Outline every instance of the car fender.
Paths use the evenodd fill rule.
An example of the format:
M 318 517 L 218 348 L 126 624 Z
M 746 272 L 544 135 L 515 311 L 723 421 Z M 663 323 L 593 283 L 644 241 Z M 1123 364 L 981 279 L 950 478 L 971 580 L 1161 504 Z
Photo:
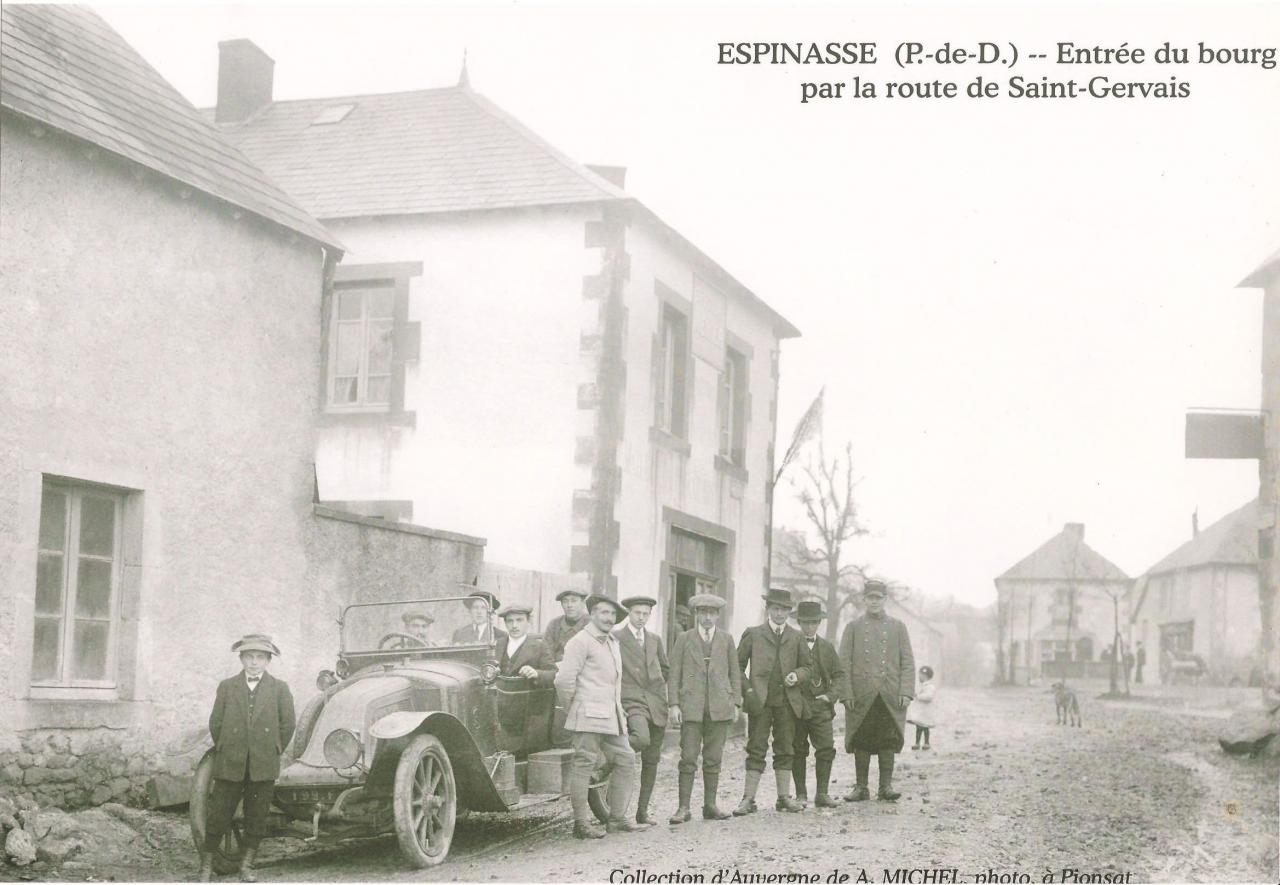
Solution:
M 441 711 L 420 712 L 398 711 L 381 718 L 370 727 L 370 734 L 380 742 L 368 779 L 368 784 L 372 791 L 390 788 L 401 753 L 413 737 L 419 734 L 432 734 L 440 740 L 449 756 L 453 768 L 460 806 L 474 811 L 503 812 L 510 810 L 495 788 L 476 744 L 464 725 L 456 717 Z

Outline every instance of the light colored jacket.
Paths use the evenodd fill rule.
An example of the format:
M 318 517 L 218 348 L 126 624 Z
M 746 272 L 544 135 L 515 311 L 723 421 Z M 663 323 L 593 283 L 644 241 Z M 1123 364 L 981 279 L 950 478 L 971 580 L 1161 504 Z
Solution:
M 619 643 L 613 635 L 599 631 L 594 624 L 589 624 L 567 642 L 555 679 L 555 686 L 560 705 L 566 709 L 566 731 L 620 735 L 626 733 L 626 716 L 621 703 L 621 679 L 622 667 Z

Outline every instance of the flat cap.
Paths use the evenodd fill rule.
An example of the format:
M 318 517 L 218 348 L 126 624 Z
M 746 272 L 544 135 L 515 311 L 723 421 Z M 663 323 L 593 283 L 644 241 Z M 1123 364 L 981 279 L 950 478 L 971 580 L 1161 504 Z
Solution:
M 555 598 L 556 602 L 561 602 L 567 596 L 575 596 L 583 600 L 588 594 L 583 591 L 575 589 L 565 589 L 558 593 Z
M 412 610 L 406 612 L 401 615 L 402 623 L 408 624 L 416 620 L 425 620 L 429 625 L 435 622 L 435 617 L 425 611 L 417 610 Z
M 533 610 L 531 606 L 523 603 L 510 603 L 498 613 L 499 617 L 505 618 L 510 615 L 517 614 L 522 614 L 531 617 Z
M 609 597 L 599 594 L 594 594 L 586 598 L 586 606 L 588 611 L 592 611 L 599 603 L 606 603 L 613 607 L 616 618 L 621 618 L 627 614 L 627 610 L 615 600 Z
M 236 653 L 248 651 L 261 651 L 278 657 L 282 653 L 267 634 L 247 634 L 232 644 L 231 651 Z
M 694 595 L 689 599 L 688 603 L 689 609 L 708 608 L 718 611 L 724 607 L 725 603 L 724 599 L 716 595 L 703 593 Z
M 635 605 L 645 605 L 651 607 L 657 606 L 657 600 L 652 597 L 644 595 L 635 595 L 622 600 L 621 605 L 629 609 Z

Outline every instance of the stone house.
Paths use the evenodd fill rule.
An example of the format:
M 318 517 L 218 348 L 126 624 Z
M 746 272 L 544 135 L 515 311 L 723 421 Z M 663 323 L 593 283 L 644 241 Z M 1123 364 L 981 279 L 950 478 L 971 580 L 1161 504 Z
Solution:
M 272 667 L 303 703 L 313 691 L 316 669 L 331 667 L 337 644 L 336 614 L 357 593 L 450 595 L 482 569 L 482 539 L 370 520 L 314 504 L 322 297 L 342 248 L 338 240 L 231 145 L 95 13 L 80 7 L 5 4 L 0 13 L 0 327 L 10 331 L 0 352 L 0 375 L 11 381 L 0 395 L 0 791 L 28 795 L 43 805 L 79 806 L 134 794 L 154 772 L 183 773 L 209 744 L 205 724 L 216 683 L 239 668 L 229 644 L 245 631 L 271 632 L 284 652 Z
M 1257 540 L 1258 502 L 1254 500 L 1216 521 L 1156 563 L 1135 581 L 1129 618 L 1133 648 L 1140 640 L 1147 654 L 1144 681 L 1158 684 L 1171 680 L 1170 655 L 1185 659 L 1194 654 L 1206 663 L 1208 681 L 1219 684 L 1258 684 L 1261 678 Z
M 487 560 L 521 570 L 576 578 L 606 593 L 650 592 L 660 600 L 655 623 L 674 629 L 674 605 L 702 589 L 729 599 L 726 625 L 738 630 L 756 619 L 766 560 L 780 344 L 797 329 L 624 189 L 624 169 L 581 166 L 461 80 L 456 87 L 302 100 L 273 100 L 274 61 L 248 39 L 221 42 L 217 107 L 206 112 L 226 136 L 349 247 L 323 311 L 322 425 L 316 457 L 322 500 L 350 511 L 452 526 L 488 538 Z
M 995 579 L 1000 648 L 999 659 L 1010 682 L 1024 683 L 1032 678 L 1066 676 L 1107 677 L 1111 664 L 1104 652 L 1112 646 L 1118 623 L 1123 638 L 1127 618 L 1126 597 L 1133 582 L 1126 574 L 1084 542 L 1084 524 L 1068 523 L 1065 528 Z

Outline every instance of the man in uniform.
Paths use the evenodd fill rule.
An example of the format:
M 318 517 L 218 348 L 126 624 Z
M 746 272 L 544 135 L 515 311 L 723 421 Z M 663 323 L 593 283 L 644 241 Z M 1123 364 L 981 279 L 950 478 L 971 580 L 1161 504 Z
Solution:
M 791 796 L 793 746 L 796 719 L 804 715 L 804 701 L 799 685 L 809 677 L 809 652 L 800 632 L 786 624 L 793 607 L 790 591 L 772 588 L 762 597 L 766 603 L 767 623 L 748 628 L 743 634 L 737 648 L 739 665 L 742 671 L 743 697 L 748 716 L 747 760 L 743 798 L 733 814 L 741 816 L 756 812 L 755 795 L 764 770 L 770 735 L 773 739 L 773 765 L 777 789 L 776 810 L 799 813 L 804 807 Z
M 570 785 L 570 796 L 575 820 L 574 836 L 581 839 L 603 838 L 605 834 L 593 821 L 588 799 L 589 786 L 600 757 L 612 769 L 608 787 L 607 802 L 610 813 L 607 832 L 630 832 L 647 829 L 649 825 L 631 822 L 624 817 L 635 781 L 636 756 L 627 739 L 627 718 L 621 703 L 621 654 L 617 640 L 611 632 L 617 618 L 627 613 L 616 601 L 601 595 L 591 595 L 586 602 L 589 621 L 567 644 L 554 683 L 559 698 L 567 712 L 565 727 L 571 733 L 575 750 Z
M 527 605 L 514 603 L 501 610 L 500 615 L 508 632 L 498 638 L 495 649 L 500 675 L 507 677 L 524 677 L 540 688 L 552 688 L 557 666 L 543 637 L 528 634 L 528 630 L 532 608 Z
M 832 643 L 817 634 L 825 614 L 819 600 L 803 600 L 797 605 L 796 614 L 811 661 L 808 679 L 800 684 L 805 703 L 805 714 L 797 721 L 794 745 L 793 775 L 797 800 L 802 804 L 807 803 L 806 762 L 810 744 L 814 747 L 816 787 L 814 797 L 814 806 L 820 808 L 838 807 L 839 803 L 830 797 L 828 791 L 832 767 L 835 756 L 833 726 L 836 704 L 848 698 L 849 690 L 846 672 Z
M 846 703 L 846 751 L 855 755 L 856 785 L 844 801 L 864 801 L 869 799 L 869 768 L 871 755 L 877 755 L 879 771 L 878 799 L 893 801 L 901 796 L 892 787 L 895 754 L 903 750 L 906 711 L 915 692 L 915 666 L 907 628 L 904 623 L 884 613 L 887 587 L 882 581 L 868 580 L 863 589 L 865 613 L 846 627 L 841 641 L 840 656 L 850 675 L 851 692 Z
M 492 614 L 501 607 L 500 601 L 490 591 L 476 590 L 469 594 L 464 603 L 471 614 L 471 624 L 457 628 L 452 635 L 452 643 L 456 645 L 487 644 L 506 634 L 500 629 L 494 627 L 491 622 Z
M 697 626 L 678 635 L 673 648 L 668 684 L 669 716 L 671 724 L 680 728 L 679 806 L 669 823 L 679 824 L 689 821 L 694 777 L 701 754 L 704 790 L 703 819 L 724 821 L 733 815 L 718 808 L 717 793 L 723 750 L 730 726 L 736 720 L 742 703 L 741 676 L 735 645 L 730 635 L 715 626 L 725 600 L 712 594 L 697 594 L 690 599 Z
M 621 700 L 627 716 L 629 743 L 640 756 L 641 767 L 636 819 L 637 823 L 654 823 L 648 813 L 648 804 L 654 788 L 658 764 L 661 758 L 668 719 L 667 684 L 669 665 L 660 637 L 645 628 L 657 600 L 647 596 L 631 596 L 620 603 L 628 612 L 627 620 L 613 632 L 619 642 L 622 664 Z
M 556 661 L 562 660 L 566 643 L 587 624 L 588 620 L 584 606 L 585 594 L 577 590 L 568 589 L 558 593 L 555 600 L 561 604 L 563 613 L 552 620 L 543 631 L 543 635 L 549 646 Z
M 211 880 L 213 856 L 230 827 L 237 805 L 243 800 L 245 825 L 240 873 L 241 881 L 256 882 L 252 869 L 260 842 L 266 833 L 268 813 L 272 803 L 281 754 L 292 738 L 296 723 L 292 696 L 287 684 L 265 672 L 273 656 L 281 654 L 271 638 L 263 634 L 248 634 L 233 644 L 231 650 L 238 653 L 243 671 L 220 682 L 208 724 L 214 745 L 213 785 L 207 802 L 205 844 L 201 846 L 199 878 L 203 883 Z

